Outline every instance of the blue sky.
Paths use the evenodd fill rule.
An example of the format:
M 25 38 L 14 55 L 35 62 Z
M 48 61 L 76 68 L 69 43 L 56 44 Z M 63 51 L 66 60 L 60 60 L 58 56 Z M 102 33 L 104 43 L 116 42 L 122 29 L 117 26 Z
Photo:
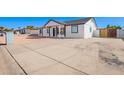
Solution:
M 84 17 L 0 17 L 0 26 L 4 26 L 10 28 L 12 28 L 25 27 L 29 25 L 38 26 L 38 27 L 44 25 L 49 19 L 53 19 L 59 21 L 74 20 L 79 19 Z M 118 25 L 122 27 L 124 26 L 124 17 L 94 17 L 98 26 L 98 27 L 102 28 L 100 27 L 106 27 L 108 24 L 113 25 Z

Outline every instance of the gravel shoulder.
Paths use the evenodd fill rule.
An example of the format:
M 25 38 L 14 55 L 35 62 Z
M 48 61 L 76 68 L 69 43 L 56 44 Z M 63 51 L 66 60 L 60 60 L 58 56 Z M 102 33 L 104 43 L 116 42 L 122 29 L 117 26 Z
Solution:
M 10 55 L 4 47 L 0 47 L 0 74 L 5 75 L 25 75 L 25 74 L 18 65 L 15 61 Z

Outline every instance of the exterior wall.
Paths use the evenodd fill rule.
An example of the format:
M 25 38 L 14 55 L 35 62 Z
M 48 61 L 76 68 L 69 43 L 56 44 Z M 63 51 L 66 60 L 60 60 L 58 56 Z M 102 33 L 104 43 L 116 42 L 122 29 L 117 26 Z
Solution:
M 47 36 L 48 38 L 49 34 L 48 32 L 47 34 L 47 29 L 44 28 L 43 31 L 43 36 Z
M 84 23 L 84 38 L 92 38 L 93 36 L 94 31 L 96 31 L 97 27 L 96 28 L 96 24 L 95 24 L 93 19 L 89 20 L 85 25 Z M 90 28 L 92 28 L 92 31 L 90 33 Z
M 60 25 L 60 24 L 53 21 L 51 21 L 45 26 L 56 26 Z
M 53 37 L 53 28 L 50 28 L 50 37 Z
M 117 33 L 117 38 L 124 38 L 124 29 L 120 29 L 120 31 L 118 28 Z
M 25 34 L 30 34 L 30 31 L 27 29 L 25 29 Z
M 26 29 L 25 32 L 25 34 L 39 34 L 39 31 L 41 30 L 32 30 Z
M 96 29 L 98 30 L 94 30 L 93 32 L 93 36 L 96 37 L 100 37 L 100 30 Z
M 83 25 L 78 25 L 78 33 L 71 33 L 71 26 L 66 26 L 66 37 L 81 38 L 83 38 L 84 32 L 84 25 L 82 24 Z

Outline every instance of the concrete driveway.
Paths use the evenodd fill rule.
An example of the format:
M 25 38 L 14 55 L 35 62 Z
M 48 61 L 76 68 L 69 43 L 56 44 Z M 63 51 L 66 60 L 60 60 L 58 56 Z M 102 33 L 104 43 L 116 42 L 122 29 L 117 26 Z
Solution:
M 14 59 L 15 60 L 18 67 L 22 69 L 22 72 L 19 69 L 19 73 L 17 73 L 17 70 L 15 74 L 17 74 L 24 72 L 23 74 L 27 74 L 31 75 L 38 74 L 53 74 L 68 75 L 70 74 L 75 75 L 90 74 L 94 75 L 99 74 L 101 75 L 106 74 L 112 75 L 110 74 L 124 74 L 124 41 L 123 41 L 120 39 L 99 38 L 85 39 L 52 39 L 44 38 L 42 39 L 37 39 L 28 41 L 30 42 L 25 42 L 25 43 L 9 45 L 4 47 L 11 55 Z

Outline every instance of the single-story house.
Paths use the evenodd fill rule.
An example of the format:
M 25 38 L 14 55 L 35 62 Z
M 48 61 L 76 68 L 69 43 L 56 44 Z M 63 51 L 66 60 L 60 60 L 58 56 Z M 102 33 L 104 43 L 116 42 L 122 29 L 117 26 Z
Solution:
M 39 35 L 40 29 L 25 29 L 25 34 L 35 34 Z
M 97 28 L 97 26 L 94 18 L 90 17 L 86 18 L 84 18 L 82 19 L 69 21 L 61 22 L 54 20 L 50 20 L 42 27 L 42 31 L 41 29 L 39 33 L 41 36 L 48 37 L 59 37 L 74 38 L 89 38 L 93 37 L 93 33 Z
M 21 29 L 16 31 L 19 31 L 20 34 L 30 34 L 28 35 L 32 34 L 36 34 L 39 35 L 40 31 L 40 29 Z

